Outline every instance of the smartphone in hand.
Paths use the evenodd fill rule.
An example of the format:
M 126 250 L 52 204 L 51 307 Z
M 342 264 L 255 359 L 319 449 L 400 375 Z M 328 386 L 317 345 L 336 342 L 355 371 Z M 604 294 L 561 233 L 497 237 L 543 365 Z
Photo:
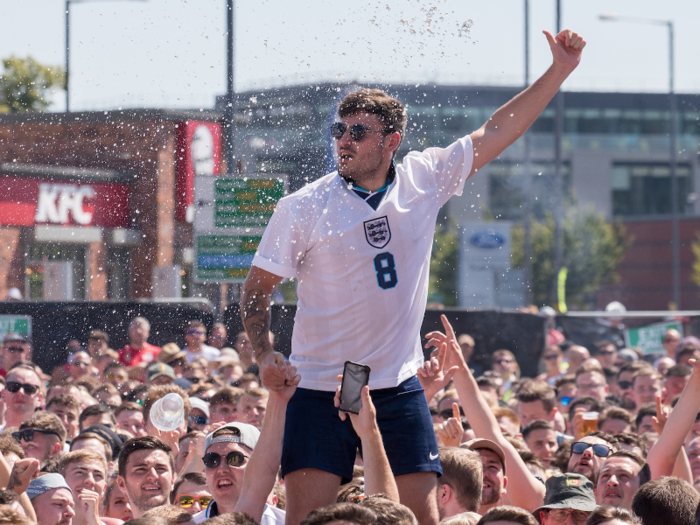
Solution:
M 350 361 L 346 361 L 345 363 L 341 386 L 340 404 L 339 409 L 348 413 L 358 414 L 362 406 L 361 397 L 362 388 L 368 384 L 369 376 L 371 370 L 369 366 Z

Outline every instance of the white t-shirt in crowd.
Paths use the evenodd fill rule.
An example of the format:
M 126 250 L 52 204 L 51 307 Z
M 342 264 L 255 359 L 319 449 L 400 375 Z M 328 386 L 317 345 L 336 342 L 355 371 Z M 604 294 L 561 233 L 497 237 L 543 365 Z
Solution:
M 285 520 L 286 514 L 284 510 L 271 506 L 266 502 L 260 525 L 285 525 Z M 200 524 L 206 521 L 210 516 L 206 514 L 213 508 L 211 505 L 206 509 L 201 511 L 193 516 L 191 521 L 195 524 Z
M 348 183 L 334 171 L 279 201 L 252 264 L 278 276 L 298 279 L 298 303 L 293 333 L 291 361 L 302 376 L 300 387 L 334 392 L 347 359 L 371 366 L 370 387 L 374 389 L 394 387 L 414 375 L 423 362 L 420 334 L 427 298 L 430 256 L 438 211 L 453 194 L 461 194 L 473 165 L 473 145 L 468 135 L 445 148 L 432 148 L 408 154 L 396 168 L 396 176 L 376 210 L 355 194 Z
M 188 363 L 192 362 L 198 357 L 204 357 L 208 361 L 216 359 L 220 356 L 220 351 L 214 347 L 204 344 L 200 352 L 194 352 L 190 351 L 188 347 L 183 348 L 183 350 L 186 354 L 186 358 Z

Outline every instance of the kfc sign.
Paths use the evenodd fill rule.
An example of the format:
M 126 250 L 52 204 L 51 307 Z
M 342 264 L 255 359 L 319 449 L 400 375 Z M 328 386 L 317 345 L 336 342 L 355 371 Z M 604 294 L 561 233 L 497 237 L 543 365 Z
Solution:
M 177 143 L 176 220 L 181 221 L 192 222 L 194 215 L 194 177 L 202 175 L 219 175 L 221 171 L 221 125 L 217 123 L 198 121 L 187 121 L 178 124 Z
M 41 183 L 39 187 L 37 210 L 35 218 L 35 223 L 69 224 L 69 216 L 76 224 L 86 226 L 91 224 L 93 218 L 92 207 L 83 207 L 95 194 L 93 187 L 62 184 L 47 184 Z
M 61 183 L 33 178 L 24 178 L 0 175 L 0 225 L 31 226 L 38 224 L 86 226 L 93 226 L 111 228 L 129 228 L 130 221 L 129 204 L 130 188 L 127 184 L 107 183 Z

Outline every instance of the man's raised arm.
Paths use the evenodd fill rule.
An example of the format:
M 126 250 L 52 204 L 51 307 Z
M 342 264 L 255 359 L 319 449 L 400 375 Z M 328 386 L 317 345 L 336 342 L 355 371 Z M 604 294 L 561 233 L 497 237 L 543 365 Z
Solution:
M 457 368 L 454 377 L 454 383 L 459 399 L 466 401 L 461 404 L 465 415 L 475 433 L 476 437 L 489 439 L 497 443 L 502 449 L 506 457 L 507 474 L 509 486 L 515 487 L 514 491 L 509 491 L 509 498 L 512 505 L 523 508 L 528 511 L 533 511 L 543 503 L 545 492 L 545 486 L 532 475 L 516 450 L 503 436 L 495 416 L 481 395 L 476 382 L 469 369 L 462 355 L 453 330 L 446 316 L 442 315 L 441 319 L 446 333 L 432 332 L 426 335 L 429 340 L 427 346 L 446 346 L 445 363 L 445 368 Z
M 564 30 L 554 37 L 549 31 L 543 31 L 548 41 L 553 57 L 553 64 L 537 81 L 496 111 L 484 125 L 470 135 L 474 148 L 475 155 L 471 175 L 475 172 L 499 156 L 503 151 L 517 140 L 532 125 L 554 96 L 564 81 L 579 64 L 582 51 L 586 43 L 581 36 L 570 30 Z
M 257 267 L 253 265 L 244 283 L 240 303 L 242 323 L 251 342 L 255 355 L 260 367 L 260 375 L 263 385 L 272 390 L 282 388 L 284 384 L 286 363 L 282 354 L 274 352 L 269 336 L 271 314 L 270 307 L 270 299 L 276 285 L 283 281 L 281 277 Z

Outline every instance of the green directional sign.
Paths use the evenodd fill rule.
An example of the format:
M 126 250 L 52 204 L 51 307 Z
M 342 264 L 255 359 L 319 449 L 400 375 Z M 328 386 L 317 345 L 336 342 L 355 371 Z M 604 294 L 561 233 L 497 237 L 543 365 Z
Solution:
M 642 350 L 644 354 L 666 353 L 666 349 L 662 345 L 664 335 L 667 330 L 674 329 L 683 334 L 682 324 L 680 322 L 670 321 L 671 322 L 660 323 L 638 328 L 628 329 L 624 331 L 626 345 L 629 347 L 634 346 L 638 347 Z
M 284 196 L 285 186 L 283 178 L 244 177 L 239 178 L 219 178 L 215 181 L 214 200 L 214 224 L 215 228 L 240 227 L 266 227 L 274 211 L 276 203 Z
M 7 333 L 14 332 L 31 338 L 32 319 L 30 316 L 8 315 L 0 315 L 0 342 Z
M 243 282 L 251 266 L 257 248 L 263 235 L 198 235 L 196 239 L 196 262 L 195 277 L 201 281 L 238 282 Z

